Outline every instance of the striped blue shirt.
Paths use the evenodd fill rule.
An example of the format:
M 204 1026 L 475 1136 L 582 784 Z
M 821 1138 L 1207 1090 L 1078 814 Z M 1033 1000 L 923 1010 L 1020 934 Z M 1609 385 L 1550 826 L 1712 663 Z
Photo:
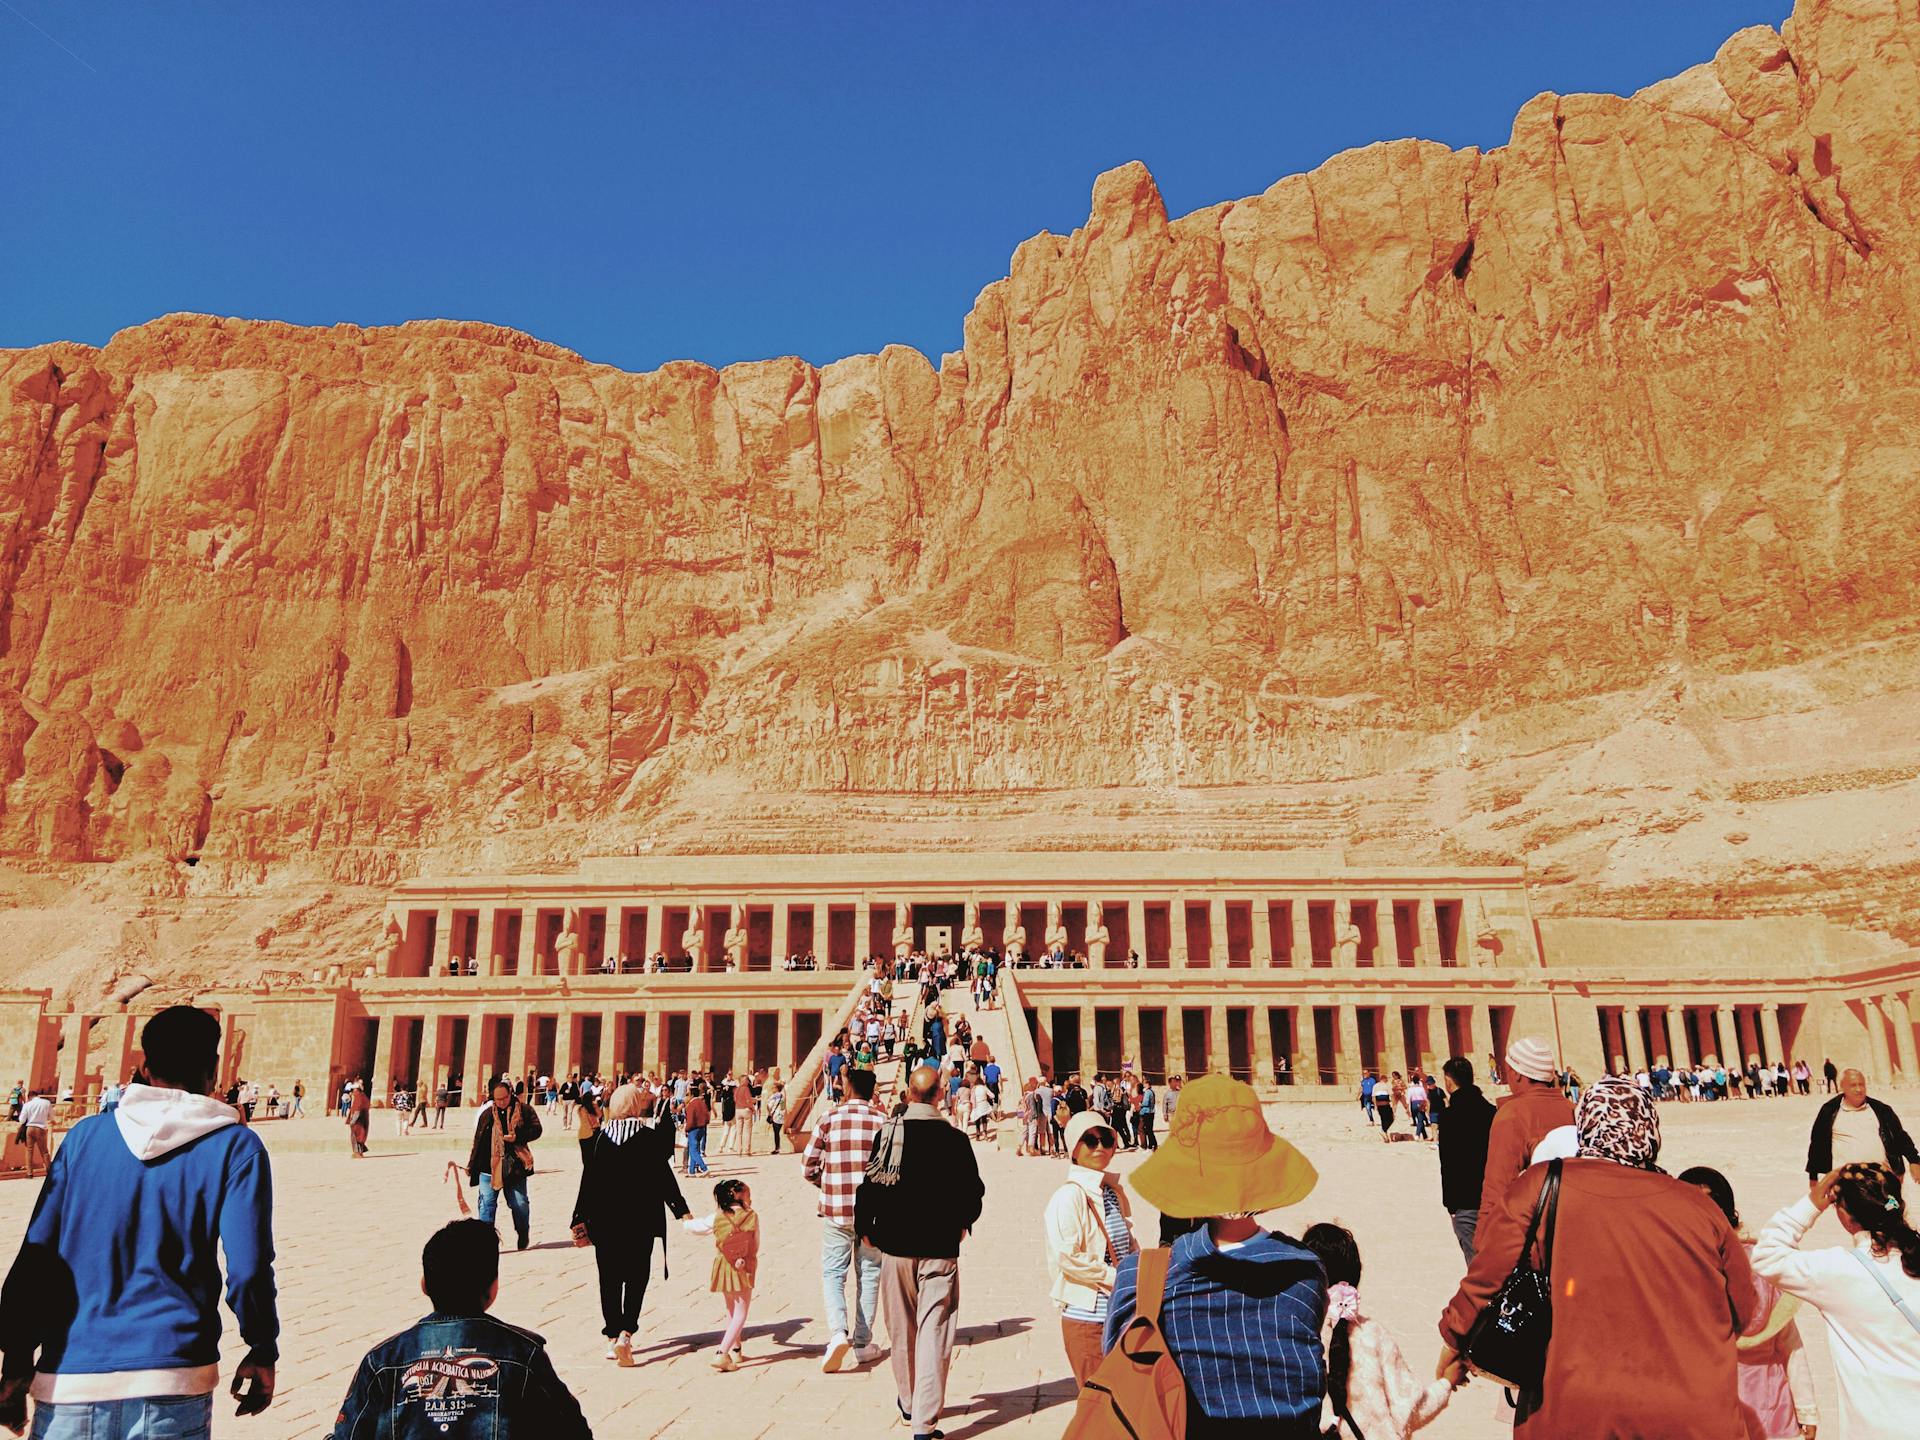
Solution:
M 1316 1435 L 1325 1377 L 1320 1333 L 1326 1302 L 1324 1277 L 1318 1258 L 1285 1236 L 1262 1231 L 1241 1245 L 1221 1251 L 1204 1228 L 1178 1238 L 1173 1247 L 1160 1325 L 1188 1389 L 1190 1421 L 1196 1414 L 1210 1421 L 1252 1422 L 1248 1431 L 1275 1436 Z M 1133 1255 L 1120 1264 L 1106 1322 L 1105 1345 L 1110 1348 L 1133 1318 L 1139 1258 Z M 1189 1429 L 1191 1435 L 1240 1429 L 1231 1424 Z
M 1100 1190 L 1103 1220 L 1115 1265 L 1134 1252 L 1135 1244 L 1114 1187 L 1102 1185 Z M 1105 1321 L 1110 1298 L 1105 1294 L 1098 1294 L 1090 1307 L 1068 1306 L 1063 1310 L 1063 1318 L 1097 1323 Z

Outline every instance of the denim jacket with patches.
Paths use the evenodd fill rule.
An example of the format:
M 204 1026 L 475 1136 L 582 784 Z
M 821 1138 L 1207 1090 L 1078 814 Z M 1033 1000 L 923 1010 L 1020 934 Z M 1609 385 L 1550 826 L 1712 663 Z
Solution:
M 331 1433 L 332 1440 L 511 1440 L 516 1436 L 550 1440 L 591 1440 L 591 1432 L 578 1404 L 556 1374 L 540 1336 L 486 1314 L 467 1316 L 436 1312 L 369 1351 L 357 1371 Z

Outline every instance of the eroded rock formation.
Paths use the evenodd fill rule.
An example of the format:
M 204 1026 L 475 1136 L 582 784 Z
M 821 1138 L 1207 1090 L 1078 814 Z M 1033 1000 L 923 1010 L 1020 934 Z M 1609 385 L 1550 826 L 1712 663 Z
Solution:
M 1920 727 L 1915 721 L 1920 267 L 1920 15 L 1889 0 L 1803 0 L 1783 31 L 1743 30 L 1712 61 L 1631 97 L 1542 95 L 1520 110 L 1509 145 L 1485 153 L 1408 140 L 1346 153 L 1253 197 L 1171 220 L 1139 164 L 1100 176 L 1084 228 L 1023 243 L 938 367 L 904 347 L 815 369 L 794 359 L 628 375 L 503 329 L 443 322 L 324 330 L 176 315 L 122 333 L 102 350 L 60 343 L 0 356 L 0 850 L 31 864 L 114 861 L 156 895 L 382 883 L 425 866 L 509 868 L 643 846 L 917 845 L 964 833 L 1008 844 L 1342 844 L 1359 853 L 1529 860 L 1567 904 L 1631 914 L 1821 906 L 1914 932 Z

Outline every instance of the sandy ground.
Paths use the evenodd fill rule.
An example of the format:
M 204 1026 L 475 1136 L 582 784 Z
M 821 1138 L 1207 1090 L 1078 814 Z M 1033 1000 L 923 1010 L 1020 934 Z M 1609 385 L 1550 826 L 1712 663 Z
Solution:
M 602 1358 L 593 1261 L 566 1238 L 579 1152 L 555 1121 L 532 1186 L 535 1248 L 503 1256 L 499 1315 L 545 1335 L 557 1366 L 602 1436 L 716 1439 L 888 1433 L 892 1392 L 886 1361 L 860 1372 L 823 1375 L 818 1364 L 824 1332 L 814 1197 L 793 1157 L 714 1158 L 714 1175 L 748 1178 L 766 1227 L 760 1287 L 749 1322 L 746 1367 L 731 1375 L 708 1368 L 721 1308 L 707 1292 L 711 1245 L 677 1233 L 669 1239 L 671 1278 L 655 1277 L 642 1318 L 639 1367 L 622 1371 Z M 424 1314 L 417 1255 L 430 1230 L 457 1213 L 442 1170 L 472 1112 L 451 1114 L 447 1135 L 399 1138 L 387 1113 L 375 1115 L 373 1160 L 351 1163 L 341 1125 L 327 1116 L 261 1126 L 274 1158 L 283 1347 L 279 1398 L 262 1418 L 235 1420 L 224 1403 L 216 1412 L 215 1436 L 251 1440 L 324 1435 L 363 1350 Z M 988 1190 L 984 1217 L 962 1256 L 961 1343 L 954 1360 L 944 1427 L 951 1440 L 990 1435 L 1056 1438 L 1068 1419 L 1071 1391 L 1047 1284 L 1038 1217 L 1062 1167 L 984 1145 L 978 1152 Z M 1316 1192 L 1268 1222 L 1296 1234 L 1317 1219 L 1338 1219 L 1359 1235 L 1366 1271 L 1362 1295 L 1422 1370 L 1437 1354 L 1436 1319 L 1462 1267 L 1438 1194 L 1438 1163 L 1431 1147 L 1409 1140 L 1384 1145 L 1353 1106 L 1305 1103 L 1271 1109 L 1269 1118 L 1307 1152 L 1322 1172 Z M 1712 1163 L 1729 1175 L 1754 1226 L 1805 1190 L 1799 1169 L 1815 1099 L 1666 1108 L 1666 1168 Z M 1497 1434 L 1494 1391 L 1471 1385 L 1427 1433 L 1439 1439 Z M 22 1182 L 0 1186 L 0 1234 L 19 1236 L 39 1187 Z M 1822 1403 L 1832 1415 L 1833 1373 L 1819 1320 L 1803 1322 Z M 1825 1219 L 1815 1241 L 1837 1243 L 1838 1224 Z M 1141 1234 L 1153 1235 L 1152 1212 L 1137 1206 Z M 239 1349 L 229 1334 L 228 1365 Z M 1123 1172 L 1142 1157 L 1122 1156 Z

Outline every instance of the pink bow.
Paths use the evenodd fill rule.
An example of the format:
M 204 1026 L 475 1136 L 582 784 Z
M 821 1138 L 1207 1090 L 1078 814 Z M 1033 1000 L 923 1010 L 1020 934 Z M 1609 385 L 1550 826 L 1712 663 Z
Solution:
M 1359 1318 L 1359 1296 L 1355 1287 L 1342 1281 L 1330 1287 L 1327 1293 L 1329 1318 L 1336 1322 L 1349 1321 Z

